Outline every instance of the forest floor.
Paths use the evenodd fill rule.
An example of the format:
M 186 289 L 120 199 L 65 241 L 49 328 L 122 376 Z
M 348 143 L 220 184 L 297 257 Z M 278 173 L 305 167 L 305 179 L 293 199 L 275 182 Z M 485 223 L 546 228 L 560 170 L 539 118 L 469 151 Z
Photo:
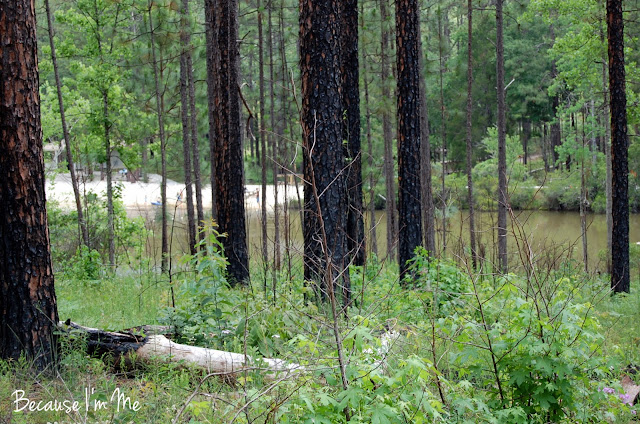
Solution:
M 114 185 L 120 185 L 120 197 L 126 209 L 149 209 L 160 204 L 161 192 L 160 194 L 161 176 L 157 174 L 148 174 L 148 182 L 128 182 L 121 173 L 114 173 Z M 70 174 L 66 173 L 61 173 L 47 179 L 46 188 L 47 200 L 58 202 L 61 207 L 72 209 L 75 204 Z M 185 185 L 168 178 L 167 183 L 167 202 L 169 207 L 187 208 L 184 202 L 185 194 Z M 100 181 L 100 174 L 97 172 L 93 181 L 86 179 L 80 182 L 80 191 L 85 194 L 92 192 L 106 199 L 107 184 L 105 179 Z M 262 195 L 260 185 L 245 185 L 245 205 L 247 209 L 260 209 L 260 203 Z M 272 209 L 275 204 L 276 194 L 273 185 L 267 185 L 266 198 L 268 209 Z M 211 208 L 210 185 L 202 186 L 203 197 L 203 208 Z M 278 203 L 282 204 L 285 199 L 284 184 L 279 184 L 277 193 Z M 297 199 L 295 186 L 288 185 L 286 198 L 292 200 Z M 300 197 L 303 191 L 300 187 Z

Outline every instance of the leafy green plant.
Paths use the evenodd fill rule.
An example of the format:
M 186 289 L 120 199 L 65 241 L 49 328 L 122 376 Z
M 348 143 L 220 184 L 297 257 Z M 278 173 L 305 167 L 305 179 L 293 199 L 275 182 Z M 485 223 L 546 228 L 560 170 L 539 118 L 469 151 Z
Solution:
M 228 262 L 222 253 L 223 249 L 222 244 L 218 238 L 222 236 L 211 226 L 208 236 L 199 243 L 196 255 L 186 255 L 182 261 L 187 267 L 188 272 L 184 273 L 184 277 L 177 286 L 176 299 L 176 305 L 165 310 L 159 321 L 175 326 L 183 342 L 205 346 L 215 345 L 222 346 L 227 338 L 232 337 L 235 329 L 232 323 L 233 319 L 225 307 L 233 305 L 229 302 L 229 285 L 225 275 Z
M 444 338 L 454 340 L 450 360 L 459 377 L 467 379 L 487 388 L 487 404 L 492 410 L 504 409 L 521 412 L 528 422 L 557 422 L 567 417 L 577 417 L 584 413 L 584 405 L 598 405 L 598 379 L 609 379 L 608 364 L 601 355 L 602 336 L 598 319 L 592 314 L 593 306 L 589 302 L 576 302 L 576 281 L 566 278 L 551 282 L 549 286 L 531 290 L 519 277 L 509 276 L 500 280 L 496 286 L 475 284 L 475 313 L 467 313 L 470 307 L 458 309 L 456 313 L 441 319 L 438 324 Z M 510 419 L 505 422 L 518 422 Z
M 439 314 L 447 315 L 461 305 L 461 296 L 469 291 L 469 283 L 468 276 L 462 272 L 458 266 L 452 262 L 445 260 L 441 260 L 430 257 L 428 253 L 423 247 L 420 246 L 415 249 L 415 255 L 409 268 L 411 272 L 406 278 L 413 280 L 416 291 L 421 292 L 422 300 Z

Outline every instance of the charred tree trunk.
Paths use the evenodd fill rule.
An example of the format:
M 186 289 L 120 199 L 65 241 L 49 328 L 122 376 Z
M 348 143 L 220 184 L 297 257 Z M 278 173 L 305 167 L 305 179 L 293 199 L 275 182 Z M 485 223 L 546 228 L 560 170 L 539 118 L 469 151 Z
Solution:
M 612 215 L 613 219 L 612 234 L 612 258 L 611 281 L 612 290 L 616 293 L 623 292 L 630 293 L 629 242 L 628 168 L 628 145 L 626 99 L 625 64 L 624 51 L 624 29 L 622 0 L 607 0 L 607 25 L 609 68 L 609 81 L 611 125 L 612 200 Z
M 559 104 L 559 96 L 556 92 L 552 98 L 552 103 L 553 121 L 550 128 L 550 153 L 549 158 L 552 162 L 551 165 L 552 169 L 558 169 L 559 165 L 557 162 L 558 160 L 558 153 L 555 148 L 561 145 L 561 135 L 559 118 L 558 114 Z M 552 64 L 551 79 L 556 80 L 558 73 L 555 60 L 552 60 Z M 555 44 L 555 32 L 553 24 L 550 25 L 550 34 L 552 46 Z
M 531 136 L 531 121 L 526 117 L 522 122 L 522 142 L 524 155 L 523 158 L 523 164 L 526 166 L 528 163 L 528 151 L 529 143 Z
M 275 83 L 276 75 L 274 71 L 274 60 L 273 49 L 274 37 L 272 23 L 272 5 L 270 1 L 268 12 L 268 43 L 269 65 L 269 87 L 270 109 L 270 144 L 272 155 L 271 161 L 273 178 L 274 201 L 274 258 L 272 280 L 274 287 L 277 279 L 277 273 L 281 267 L 280 240 L 280 220 L 278 200 L 278 188 L 279 160 L 278 147 L 279 141 L 275 123 Z
M 54 41 L 53 26 L 50 7 L 49 0 L 45 0 L 45 5 L 48 27 L 48 34 L 55 80 L 59 105 L 61 122 L 65 144 L 68 167 L 70 174 L 78 218 L 78 223 L 83 242 L 88 248 L 90 245 L 88 231 L 83 211 L 81 198 L 75 171 L 75 167 L 72 153 L 70 136 L 66 120 L 64 104 L 62 92 L 62 86 L 58 69 L 57 58 Z
M 585 114 L 586 110 L 583 109 L 582 118 L 582 146 L 583 152 L 580 156 L 581 162 L 581 180 L 580 203 L 581 232 L 583 255 L 584 269 L 585 273 L 588 273 L 588 259 L 587 226 L 586 210 L 587 206 L 587 193 L 585 169 L 585 164 L 586 154 L 585 148 L 586 144 L 585 123 Z
M 262 153 L 261 160 L 261 194 L 262 202 L 260 203 L 261 211 L 262 251 L 263 268 L 264 268 L 263 280 L 264 292 L 267 292 L 268 249 L 267 216 L 266 196 L 267 188 L 267 167 L 265 117 L 265 91 L 264 68 L 264 43 L 263 28 L 262 24 L 263 14 L 260 0 L 258 0 L 258 33 L 259 67 L 259 108 L 260 112 L 259 123 L 260 127 L 259 132 Z
M 218 42 L 216 18 L 216 0 L 205 0 L 206 49 L 207 81 L 207 95 L 209 130 L 209 157 L 211 172 L 210 178 L 212 205 L 212 219 L 217 222 L 217 203 L 216 165 L 215 161 L 216 143 L 217 138 L 216 131 L 216 97 L 218 90 L 217 86 L 218 82 L 217 77 L 219 62 Z
M 306 280 L 315 282 L 321 299 L 331 299 L 340 279 L 345 276 L 346 256 L 346 224 L 347 214 L 346 183 L 342 142 L 342 106 L 340 92 L 340 49 L 339 14 L 337 0 L 302 0 L 300 4 L 300 64 L 302 83 L 302 109 L 304 189 L 304 276 Z
M 188 64 L 187 58 L 189 46 L 188 9 L 188 0 L 183 0 L 180 13 L 180 43 L 181 47 L 180 60 L 180 88 L 183 154 L 183 164 L 186 196 L 185 201 L 187 210 L 188 224 L 187 230 L 189 242 L 189 248 L 192 255 L 196 253 L 196 229 L 194 208 L 193 201 L 193 191 L 191 175 L 192 174 L 191 157 L 190 127 L 189 111 Z
M 371 117 L 369 91 L 368 70 L 368 61 L 365 49 L 363 44 L 362 50 L 363 77 L 364 85 L 365 112 L 367 131 L 367 144 L 368 148 L 367 152 L 370 171 L 369 176 L 369 202 L 368 206 L 369 218 L 369 228 L 368 243 L 371 253 L 377 256 L 378 253 L 377 246 L 376 221 L 375 216 L 375 188 L 374 167 L 375 163 L 373 153 L 373 145 L 371 127 Z M 361 24 L 364 28 L 364 7 L 361 1 L 360 5 L 361 15 Z
M 427 97 L 426 92 L 426 70 L 424 64 L 424 52 L 422 46 L 422 39 L 421 32 L 419 32 L 419 67 L 424 76 L 420 77 L 420 120 L 421 142 L 420 150 L 421 206 L 422 210 L 424 246 L 431 256 L 435 256 L 436 252 L 435 223 L 435 208 L 433 200 L 431 166 L 431 157 L 430 134 L 428 109 L 426 101 Z
M 507 273 L 508 268 L 507 245 L 507 220 L 508 200 L 506 166 L 506 116 L 505 97 L 504 74 L 504 55 L 503 32 L 503 0 L 497 0 L 496 5 L 496 49 L 497 101 L 497 110 L 498 116 L 497 120 L 498 134 L 498 223 L 498 246 L 499 268 L 502 273 Z
M 33 2 L 26 0 L 1 0 L 0 6 L 0 117 L 0 223 L 0 358 L 18 360 L 23 353 L 33 364 L 36 369 L 43 370 L 56 363 L 57 337 L 54 331 L 58 319 L 45 204 L 45 183 L 41 129 L 35 11 Z
M 441 149 L 441 164 L 442 168 L 441 179 L 441 193 L 442 215 L 442 256 L 446 255 L 447 243 L 447 194 L 445 182 L 446 182 L 447 168 L 446 160 L 447 154 L 446 112 L 446 108 L 444 98 L 443 82 L 445 70 L 445 66 L 443 48 L 442 19 L 442 12 L 439 7 L 438 12 L 438 25 L 439 79 L 440 106 L 441 118 L 441 136 L 442 140 Z M 445 8 L 445 16 L 448 15 Z
M 161 247 L 161 269 L 163 273 L 168 271 L 168 263 L 169 257 L 168 244 L 167 219 L 166 166 L 166 141 L 164 123 L 164 96 L 160 89 L 160 76 L 158 70 L 158 64 L 156 56 L 155 39 L 155 30 L 153 24 L 151 0 L 149 0 L 149 8 L 148 12 L 149 16 L 150 36 L 152 55 L 152 63 L 154 75 L 155 91 L 159 135 L 160 141 L 161 165 L 161 214 L 162 218 L 161 227 L 162 238 Z
M 419 92 L 420 76 L 419 57 L 420 53 L 419 44 L 419 12 L 417 0 L 396 0 L 396 7 L 397 88 L 398 100 L 397 108 L 398 124 L 398 164 L 399 196 L 398 206 L 399 216 L 399 265 L 401 280 L 406 273 L 409 260 L 413 258 L 415 248 L 421 244 L 422 238 L 420 170 L 420 99 Z
M 195 186 L 197 229 L 196 240 L 200 241 L 205 237 L 201 230 L 204 226 L 204 215 L 202 195 L 202 191 L 198 132 L 197 117 L 195 103 L 195 83 L 193 73 L 193 68 L 191 50 L 191 33 L 188 26 L 183 27 L 186 46 L 185 56 L 188 88 L 189 106 L 191 136 L 190 140 L 191 144 L 190 149 L 193 160 L 193 179 Z M 183 10 L 187 20 L 189 17 L 189 0 L 183 0 Z
M 609 91 L 607 73 L 607 64 L 603 58 L 602 65 L 603 106 L 603 122 L 605 122 L 604 148 L 606 160 L 606 182 L 605 186 L 606 196 L 606 212 L 607 234 L 607 271 L 611 274 L 612 231 L 613 224 L 612 209 L 612 165 L 611 158 L 612 154 L 611 145 L 611 134 L 612 128 L 610 124 L 609 95 Z M 604 33 L 601 29 L 601 40 L 604 44 Z
M 358 34 L 358 19 L 357 0 L 340 0 L 341 26 L 341 52 L 342 104 L 344 115 L 342 137 L 346 142 L 345 147 L 345 156 L 347 160 L 347 188 L 349 205 L 347 215 L 347 248 L 354 265 L 360 266 L 364 265 L 365 257 L 365 248 L 362 192 L 361 135 L 359 83 Z
M 115 229 L 114 216 L 113 193 L 111 156 L 112 152 L 110 136 L 111 123 L 109 121 L 109 101 L 107 89 L 103 89 L 102 98 L 103 96 L 103 122 L 106 157 L 107 202 L 108 228 L 108 247 L 109 263 L 112 269 L 115 267 Z
M 473 11 L 472 0 L 468 0 L 467 5 L 468 34 L 467 49 L 467 94 L 466 117 L 466 162 L 467 184 L 467 195 L 469 206 L 469 218 L 470 246 L 472 262 L 472 268 L 477 270 L 478 262 L 478 257 L 476 249 L 475 212 L 472 171 L 472 156 L 473 152 L 472 139 L 472 112 L 473 104 L 472 100 L 473 74 L 472 38 L 473 30 Z
M 215 157 L 216 164 L 217 204 L 219 231 L 228 235 L 223 240 L 224 251 L 229 263 L 227 270 L 231 284 L 247 284 L 249 277 L 247 244 L 246 237 L 244 198 L 244 178 L 239 113 L 239 97 L 237 73 L 237 0 L 218 0 L 216 17 L 218 21 L 218 45 L 220 56 L 218 75 L 219 81 L 216 95 L 217 123 L 217 145 Z
M 282 120 L 282 161 L 289 157 L 289 146 L 285 134 L 291 134 L 288 117 L 289 113 L 287 94 L 289 89 L 288 84 L 288 78 L 286 54 L 284 13 L 285 5 L 284 0 L 281 0 L 278 16 L 279 23 L 278 28 L 280 43 L 281 71 L 281 99 L 283 119 Z M 291 233 L 288 188 L 288 178 L 289 168 L 282 168 L 285 174 L 284 189 L 283 215 L 284 223 L 284 247 L 287 264 L 287 269 L 288 281 L 291 281 L 292 277 L 291 244 Z M 276 295 L 274 286 L 274 302 Z
M 390 260 L 396 259 L 396 242 L 398 233 L 397 210 L 395 183 L 396 178 L 394 168 L 392 127 L 390 113 L 385 105 L 382 112 L 382 120 L 384 147 L 384 168 L 386 192 L 387 238 L 387 254 Z M 390 19 L 387 10 L 388 0 L 380 0 L 381 30 L 381 42 L 380 59 L 382 87 L 382 98 L 386 100 L 390 97 L 389 82 L 390 78 L 389 71 L 388 55 L 389 45 L 389 32 L 387 28 L 387 21 Z

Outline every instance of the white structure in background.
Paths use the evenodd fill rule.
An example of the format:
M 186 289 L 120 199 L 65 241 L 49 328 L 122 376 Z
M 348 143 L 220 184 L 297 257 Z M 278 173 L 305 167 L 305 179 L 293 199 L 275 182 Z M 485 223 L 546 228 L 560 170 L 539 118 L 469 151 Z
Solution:
M 64 150 L 64 146 L 63 139 L 57 143 L 54 142 L 50 143 L 43 143 L 43 151 L 46 155 L 45 160 L 45 164 L 46 170 L 54 170 L 58 168 L 61 154 Z M 51 160 L 49 160 L 47 153 L 51 153 Z

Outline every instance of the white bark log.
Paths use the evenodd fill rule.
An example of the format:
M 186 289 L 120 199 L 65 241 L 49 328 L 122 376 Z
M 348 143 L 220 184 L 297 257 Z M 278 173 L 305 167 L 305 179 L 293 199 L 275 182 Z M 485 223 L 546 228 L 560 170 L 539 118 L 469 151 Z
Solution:
M 276 373 L 285 372 L 290 373 L 302 371 L 304 367 L 281 359 L 261 358 L 253 358 L 242 354 L 175 343 L 163 335 L 147 333 L 169 329 L 166 327 L 145 326 L 119 332 L 113 332 L 82 326 L 68 321 L 60 324 L 60 328 L 67 332 L 74 331 L 86 335 L 89 353 L 99 356 L 108 355 L 116 358 L 127 357 L 134 353 L 138 359 L 149 360 L 164 360 L 174 362 L 183 362 L 204 369 L 210 374 L 230 374 L 249 369 L 258 369 L 264 371 L 269 378 Z
M 302 369 L 299 365 L 279 359 L 263 358 L 255 359 L 242 354 L 175 343 L 162 335 L 153 335 L 148 337 L 146 343 L 136 350 L 136 354 L 139 358 L 150 360 L 161 358 L 176 362 L 184 361 L 204 369 L 209 373 L 231 374 L 248 368 L 255 369 L 263 369 L 269 373 L 285 371 L 292 372 Z

